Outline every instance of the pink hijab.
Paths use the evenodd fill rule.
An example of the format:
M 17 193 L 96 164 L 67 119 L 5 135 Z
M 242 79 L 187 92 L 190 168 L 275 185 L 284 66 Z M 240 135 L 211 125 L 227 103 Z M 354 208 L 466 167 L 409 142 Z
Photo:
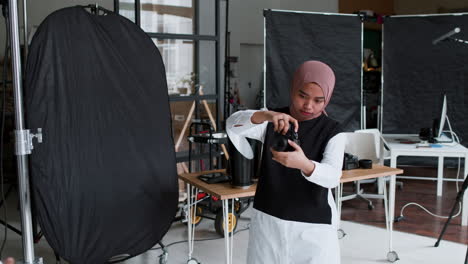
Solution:
M 301 65 L 297 69 L 294 74 L 291 87 L 291 93 L 296 91 L 302 88 L 304 84 L 312 82 L 318 84 L 321 88 L 324 94 L 325 99 L 323 111 L 326 115 L 325 109 L 329 102 L 331 98 L 334 89 L 335 83 L 335 76 L 333 70 L 326 64 L 322 62 L 318 61 L 310 60 L 311 61 L 306 61 Z

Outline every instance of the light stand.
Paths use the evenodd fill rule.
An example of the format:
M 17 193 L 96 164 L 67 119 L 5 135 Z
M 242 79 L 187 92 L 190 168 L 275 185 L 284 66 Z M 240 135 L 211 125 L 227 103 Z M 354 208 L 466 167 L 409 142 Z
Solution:
M 226 5 L 225 28 L 225 44 L 224 67 L 224 79 L 225 77 L 224 84 L 224 111 L 223 116 L 225 121 L 228 117 L 229 117 L 231 113 L 230 108 L 231 107 L 230 100 L 231 96 L 230 81 L 230 60 L 229 62 L 230 54 L 230 43 L 229 20 L 229 0 L 226 0 Z
M 36 137 L 40 143 L 43 137 L 39 128 L 37 134 L 31 134 L 29 130 L 24 128 L 23 98 L 22 91 L 22 79 L 19 32 L 18 11 L 17 0 L 9 0 L 10 29 L 11 43 L 11 50 L 13 82 L 15 117 L 15 155 L 17 155 L 18 185 L 19 185 L 18 192 L 20 202 L 21 216 L 22 236 L 24 264 L 42 264 L 42 258 L 36 260 L 34 253 L 31 209 L 30 190 L 29 182 L 28 159 L 27 155 L 31 154 L 33 138 Z M 27 41 L 25 38 L 25 45 L 27 45 Z

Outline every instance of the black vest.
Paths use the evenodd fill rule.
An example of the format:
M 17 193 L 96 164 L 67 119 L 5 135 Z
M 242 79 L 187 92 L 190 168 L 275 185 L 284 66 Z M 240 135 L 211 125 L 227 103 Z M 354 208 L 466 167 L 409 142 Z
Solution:
M 275 161 L 272 160 L 272 154 L 270 150 L 270 143 L 274 134 L 272 123 L 268 123 L 264 144 L 262 163 L 262 169 L 260 175 L 254 202 L 254 208 L 270 215 L 281 219 L 302 222 L 326 224 L 331 224 L 331 209 L 328 203 L 328 189 L 311 182 L 304 178 L 299 169 L 294 169 L 288 168 Z M 313 160 L 319 162 L 322 160 L 324 150 L 329 140 L 341 131 L 339 124 L 323 114 L 315 119 L 299 122 L 299 129 L 298 133 L 302 149 L 309 160 Z M 278 112 L 288 113 L 290 109 L 280 109 Z

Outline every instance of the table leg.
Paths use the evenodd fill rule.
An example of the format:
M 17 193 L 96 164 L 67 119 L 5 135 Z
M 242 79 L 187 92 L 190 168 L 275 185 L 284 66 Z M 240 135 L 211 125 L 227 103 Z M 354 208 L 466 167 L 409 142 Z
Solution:
M 396 177 L 395 175 L 391 175 L 390 178 L 389 195 L 388 200 L 389 204 L 388 213 L 389 211 L 388 218 L 390 234 L 390 251 L 392 251 L 392 245 L 393 247 L 392 238 L 393 224 L 394 218 L 395 198 Z M 390 167 L 395 168 L 397 167 L 397 156 L 391 154 L 391 158 Z
M 346 234 L 342 228 L 341 227 L 341 219 L 342 203 L 343 187 L 343 183 L 339 183 L 337 187 L 335 189 L 335 193 L 337 208 L 338 221 L 337 225 L 338 237 L 340 239 L 342 239 Z
M 335 197 L 337 208 L 338 213 L 339 211 L 339 188 L 341 183 L 339 183 L 337 187 L 335 189 Z
M 465 191 L 465 195 L 463 196 L 462 209 L 462 216 L 461 225 L 463 226 L 467 226 L 468 224 L 468 195 L 466 189 Z M 468 162 L 467 164 L 468 159 L 468 155 L 465 156 L 464 165 L 464 177 L 463 177 L 465 180 L 468 176 Z
M 225 250 L 226 264 L 230 264 L 232 259 L 232 251 L 231 253 L 232 247 L 232 237 L 229 236 L 229 199 L 224 199 L 226 200 L 222 200 L 222 205 L 224 225 L 224 234 Z M 234 207 L 233 205 L 232 208 Z
M 445 159 L 441 156 L 439 156 L 438 159 L 438 163 L 437 180 L 437 196 L 442 196 L 443 178 L 444 160 Z
M 235 226 L 236 225 L 238 224 L 238 220 L 239 220 L 237 216 L 235 218 L 236 223 L 234 225 L 233 223 L 233 228 L 232 233 L 230 237 L 230 263 L 232 264 L 233 262 L 233 240 L 234 236 Z M 232 199 L 231 202 L 231 214 L 233 218 L 234 216 L 235 199 Z
M 339 183 L 338 187 L 337 188 L 338 191 L 337 198 L 338 213 L 339 225 L 340 226 L 341 219 L 342 205 L 343 186 L 343 183 Z
M 192 199 L 192 188 L 190 184 L 186 184 L 187 200 L 187 212 L 186 212 L 188 223 L 187 221 L 188 233 L 188 259 L 189 261 L 192 257 L 193 250 L 192 245 L 193 245 L 192 240 L 193 242 L 192 231 L 192 219 L 191 215 Z
M 389 204 L 390 204 L 388 209 L 389 211 L 388 218 L 389 240 L 389 251 L 387 255 L 387 259 L 391 262 L 395 262 L 395 261 L 399 260 L 398 254 L 393 250 L 393 223 L 394 219 L 395 201 L 396 176 L 397 175 L 391 175 L 390 177 L 389 198 Z
M 383 188 L 386 186 L 385 180 L 386 181 L 385 177 L 379 177 L 377 181 L 378 187 L 378 194 L 384 194 Z
M 388 214 L 388 218 L 389 240 L 389 251 L 387 255 L 387 259 L 391 262 L 396 262 L 399 258 L 397 254 L 393 249 L 393 223 L 394 219 L 395 201 L 396 178 L 396 175 L 392 175 L 388 177 L 390 177 L 389 194 L 388 202 L 389 202 Z M 390 167 L 396 168 L 397 162 L 397 156 L 395 155 L 391 155 L 391 160 Z
M 339 183 L 335 189 L 335 194 L 337 210 L 338 218 L 339 221 L 341 220 L 341 216 L 340 211 L 341 207 L 340 206 L 341 196 L 340 188 L 342 184 L 343 183 Z M 338 226 L 339 228 L 339 223 L 338 221 Z
M 383 183 L 384 185 L 382 186 L 383 190 L 384 200 L 385 221 L 386 227 L 387 232 L 388 230 L 389 240 L 389 247 L 391 247 L 390 244 L 390 236 L 389 221 L 388 199 L 387 193 L 387 189 L 386 178 L 388 177 L 383 177 Z
M 396 176 L 391 174 L 390 178 L 389 197 L 389 213 L 388 218 L 389 222 L 390 238 L 390 243 L 389 248 L 391 252 L 393 249 L 393 223 L 394 219 L 395 201 L 395 194 L 396 180 Z
M 191 221 L 195 218 L 197 209 L 196 207 L 197 205 L 197 200 L 198 188 L 195 188 L 189 184 L 186 185 L 187 191 L 187 210 L 186 214 L 187 216 L 188 238 L 188 262 L 186 263 L 199 263 L 196 259 L 192 257 L 194 247 L 194 243 L 195 223 Z

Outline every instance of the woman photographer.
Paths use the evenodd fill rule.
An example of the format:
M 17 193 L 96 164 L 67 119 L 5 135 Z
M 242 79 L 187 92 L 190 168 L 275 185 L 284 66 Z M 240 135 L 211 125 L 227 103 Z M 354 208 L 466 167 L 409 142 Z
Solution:
M 295 71 L 290 89 L 290 106 L 273 111 L 258 111 L 250 110 L 237 112 L 227 119 L 227 132 L 239 151 L 243 152 L 242 146 L 236 143 L 247 137 L 262 141 L 264 145 L 260 175 L 254 202 L 254 211 L 251 221 L 247 263 L 251 264 L 264 263 L 319 263 L 336 264 L 340 262 L 339 244 L 337 234 L 337 212 L 331 189 L 338 185 L 341 176 L 345 139 L 341 132 L 339 124 L 326 115 L 325 108 L 329 103 L 334 88 L 335 78 L 333 71 L 328 65 L 318 61 L 306 61 Z M 298 133 L 300 145 L 288 140 L 293 151 L 281 152 L 271 148 L 272 142 L 279 134 L 286 135 L 291 128 Z

